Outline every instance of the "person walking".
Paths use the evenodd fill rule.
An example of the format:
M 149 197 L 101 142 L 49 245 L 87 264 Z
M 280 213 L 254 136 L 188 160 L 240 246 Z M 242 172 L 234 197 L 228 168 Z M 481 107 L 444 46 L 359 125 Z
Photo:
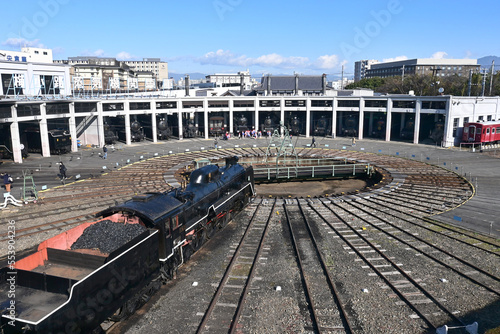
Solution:
M 316 143 L 314 135 L 312 138 L 311 147 L 316 147 Z
M 103 159 L 107 159 L 107 154 L 108 150 L 105 144 L 103 147 Z
M 63 180 L 67 178 L 66 173 L 67 169 L 65 165 L 61 162 L 59 168 L 60 173 L 61 177 L 62 180 L 63 178 Z
M 352 145 L 353 147 L 356 146 L 356 141 L 355 137 L 352 137 Z
M 12 177 L 7 173 L 3 173 L 2 176 L 3 181 L 6 191 L 6 192 L 10 193 L 11 188 L 11 184 L 13 181 Z

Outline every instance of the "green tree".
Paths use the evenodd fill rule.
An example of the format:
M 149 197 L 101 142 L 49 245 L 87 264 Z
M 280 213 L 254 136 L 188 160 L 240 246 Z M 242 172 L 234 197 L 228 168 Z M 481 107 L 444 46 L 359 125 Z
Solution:
M 375 77 L 373 78 L 365 78 L 357 82 L 348 85 L 344 88 L 346 89 L 365 88 L 375 90 L 379 87 L 384 84 L 385 80 L 384 78 L 379 77 Z

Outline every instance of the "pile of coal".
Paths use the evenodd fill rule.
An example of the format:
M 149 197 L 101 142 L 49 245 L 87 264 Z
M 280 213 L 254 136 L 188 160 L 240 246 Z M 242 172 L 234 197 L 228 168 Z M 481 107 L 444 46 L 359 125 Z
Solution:
M 103 220 L 88 227 L 78 239 L 72 244 L 71 249 L 98 249 L 104 253 L 110 253 L 142 233 L 147 230 L 145 227 L 138 224 L 127 224 L 115 223 L 109 220 Z

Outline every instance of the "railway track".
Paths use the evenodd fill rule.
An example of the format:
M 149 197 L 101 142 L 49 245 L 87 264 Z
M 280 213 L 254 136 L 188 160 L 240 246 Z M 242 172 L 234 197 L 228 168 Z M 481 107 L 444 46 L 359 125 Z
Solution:
M 325 205 L 327 211 L 323 210 L 322 212 L 309 205 L 313 212 L 336 233 L 352 252 L 368 266 L 370 270 L 388 286 L 397 297 L 416 314 L 412 317 L 417 317 L 423 320 L 428 327 L 435 330 L 439 324 L 443 322 L 449 325 L 463 325 L 459 319 L 455 316 L 453 311 L 448 309 L 442 302 L 441 298 L 437 298 L 422 284 L 420 279 L 414 277 L 407 271 L 402 268 L 402 264 L 393 259 L 377 244 L 371 241 L 365 236 L 344 217 L 340 216 L 332 209 Z
M 249 223 L 243 236 L 234 252 L 233 256 L 203 317 L 196 333 L 224 333 L 222 332 L 234 333 L 237 331 L 240 317 L 245 304 L 245 300 L 255 275 L 256 269 L 259 264 L 260 259 L 264 249 L 264 244 L 271 218 L 276 203 L 269 204 L 262 201 L 255 208 Z
M 317 333 L 327 333 L 334 332 L 353 333 L 353 326 L 351 323 L 351 316 L 344 306 L 344 302 L 336 288 L 325 259 L 313 234 L 311 226 L 299 203 L 295 200 L 285 200 L 284 209 L 285 214 L 296 256 L 301 276 L 305 294 L 310 308 L 312 324 L 312 330 Z

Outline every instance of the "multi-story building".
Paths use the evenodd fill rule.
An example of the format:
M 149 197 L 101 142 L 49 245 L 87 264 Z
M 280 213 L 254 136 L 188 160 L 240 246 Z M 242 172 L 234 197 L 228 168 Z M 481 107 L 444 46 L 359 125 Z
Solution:
M 25 47 L 18 51 L 0 50 L 0 96 L 23 96 L 70 95 L 71 91 L 69 66 L 57 64 L 53 64 L 52 55 L 52 50 L 39 48 Z
M 143 58 L 143 61 L 122 61 L 129 66 L 135 71 L 141 71 L 152 72 L 158 82 L 162 82 L 165 80 L 169 79 L 168 74 L 168 62 L 162 62 L 160 58 Z
M 432 75 L 438 77 L 442 77 L 454 75 L 463 76 L 468 76 L 470 71 L 477 74 L 480 70 L 480 65 L 477 64 L 477 59 L 410 59 L 406 60 L 378 63 L 371 64 L 369 69 L 366 70 L 365 75 L 366 78 L 379 77 L 386 77 L 408 75 L 418 74 L 421 75 Z
M 370 69 L 372 64 L 374 64 L 378 63 L 378 60 L 361 60 L 356 62 L 355 63 L 355 68 L 354 81 L 356 82 L 361 80 L 361 79 L 365 78 L 366 72 L 366 71 Z
M 137 72 L 123 61 L 119 61 L 115 58 L 105 57 L 93 57 L 79 56 L 77 57 L 69 57 L 68 60 L 55 60 L 54 63 L 62 63 L 71 65 L 71 73 L 73 86 L 77 86 L 82 90 L 86 91 L 91 90 L 119 90 L 130 89 L 135 90 L 144 88 L 151 89 L 156 89 L 157 78 L 153 71 L 148 71 L 138 70 Z M 140 73 L 139 77 L 136 73 Z

